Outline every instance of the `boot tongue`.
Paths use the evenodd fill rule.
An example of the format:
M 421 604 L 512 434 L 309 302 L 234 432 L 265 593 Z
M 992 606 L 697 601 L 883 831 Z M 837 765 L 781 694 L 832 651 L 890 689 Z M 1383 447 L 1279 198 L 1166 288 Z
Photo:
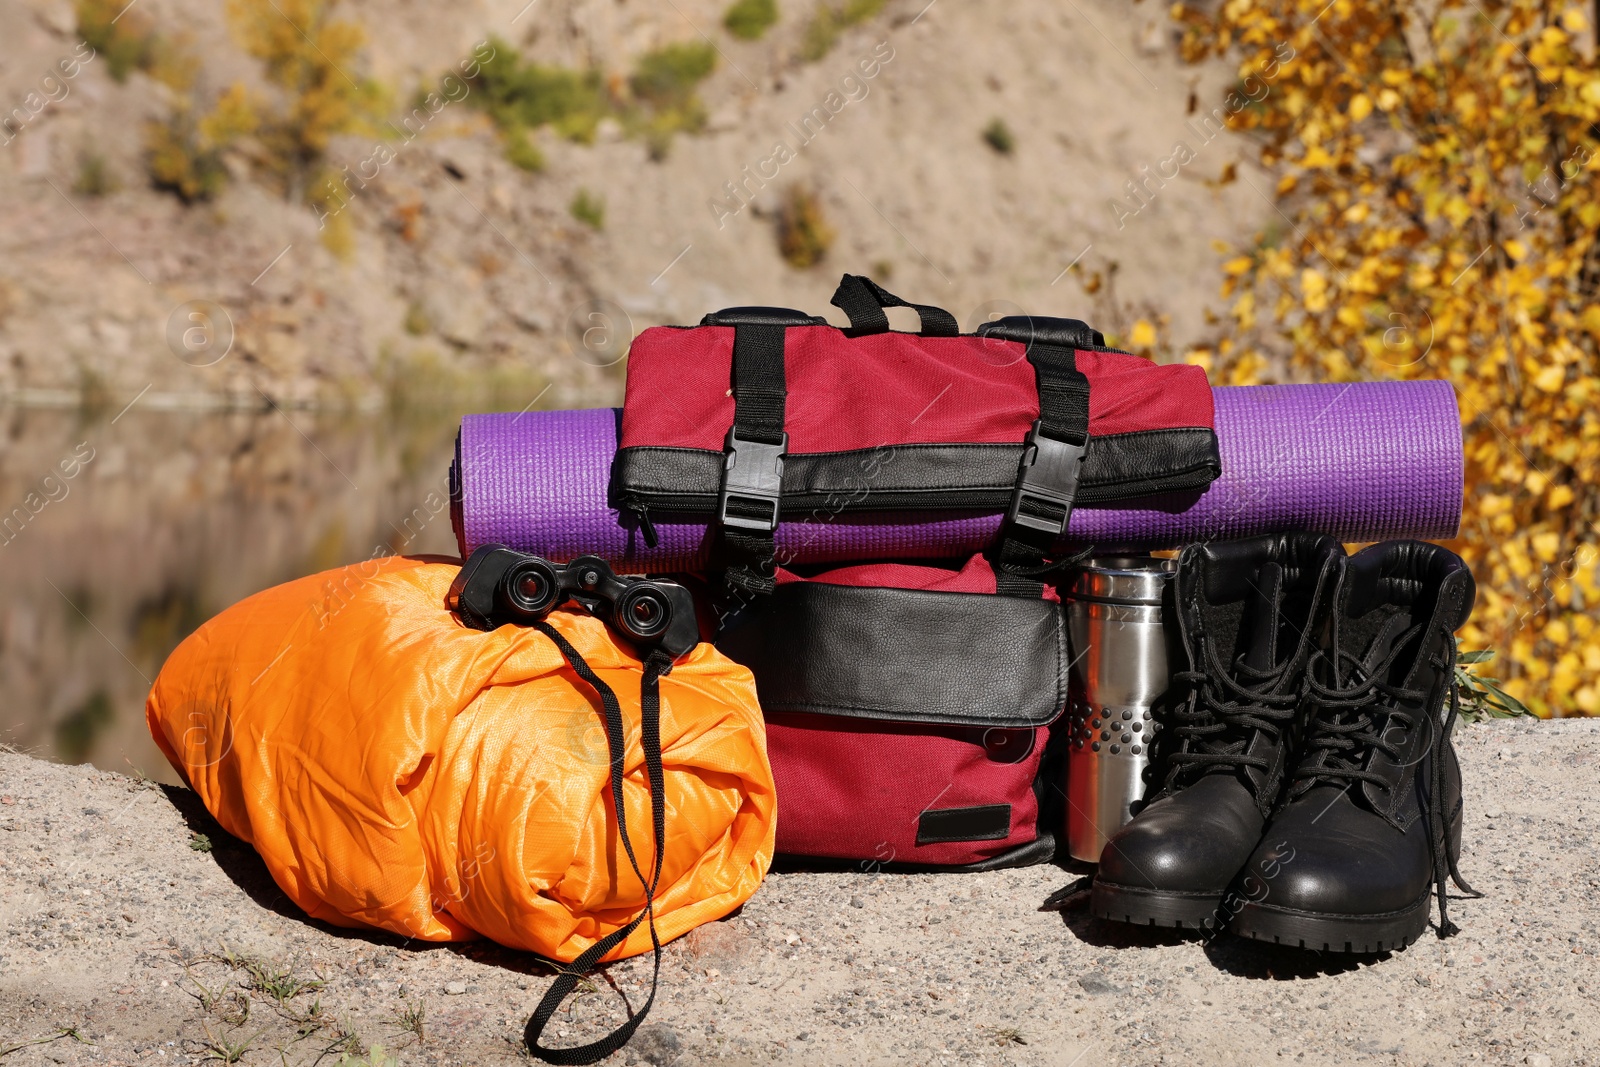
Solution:
M 1408 629 L 1409 618 L 1401 616 L 1395 616 L 1385 620 L 1363 654 L 1361 662 L 1363 678 L 1370 678 L 1389 655 L 1394 651 L 1396 643 Z
M 1246 599 L 1242 627 L 1247 642 L 1242 658 L 1244 665 L 1258 671 L 1269 672 L 1275 665 L 1284 572 L 1277 562 L 1268 562 L 1261 567 Z

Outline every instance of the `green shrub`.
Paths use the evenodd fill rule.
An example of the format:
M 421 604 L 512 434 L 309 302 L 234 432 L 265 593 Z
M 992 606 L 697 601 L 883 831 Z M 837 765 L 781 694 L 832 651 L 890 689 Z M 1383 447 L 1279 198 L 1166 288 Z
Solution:
M 255 132 L 259 124 L 253 99 L 242 85 L 236 84 L 222 94 L 213 110 L 196 120 L 192 100 L 184 99 L 175 108 L 166 121 L 147 123 L 145 141 L 147 171 L 155 188 L 175 193 L 186 204 L 211 199 L 221 191 L 228 178 L 222 155 L 240 139 Z
M 79 36 L 106 60 L 109 73 L 117 82 L 123 82 L 132 71 L 146 68 L 153 59 L 152 34 L 148 18 L 141 12 L 126 11 L 124 0 L 78 0 L 76 7 L 77 28 Z
M 798 184 L 790 188 L 780 211 L 778 226 L 779 250 L 786 262 L 798 269 L 806 269 L 821 262 L 835 239 L 835 232 L 826 220 L 820 200 L 813 190 Z
M 104 196 L 117 190 L 119 185 L 107 162 L 106 157 L 98 152 L 91 151 L 86 153 L 79 159 L 79 171 L 73 185 L 74 190 L 82 195 L 96 198 Z
M 223 189 L 228 176 L 222 158 L 222 148 L 208 142 L 201 134 L 191 112 L 180 106 L 167 120 L 147 124 L 145 140 L 147 170 L 154 188 L 173 193 L 186 204 L 212 199 Z
M 665 46 L 640 57 L 630 81 L 630 87 L 637 98 L 659 109 L 682 107 L 694 99 L 695 90 L 700 82 L 712 73 L 716 65 L 717 53 L 709 42 L 683 42 Z
M 644 135 L 652 160 L 660 160 L 666 156 L 675 132 L 697 132 L 705 123 L 705 112 L 696 92 L 697 85 L 715 69 L 717 53 L 709 43 L 700 42 L 669 45 L 641 56 L 630 80 L 630 89 L 644 108 L 643 113 L 630 114 L 628 121 L 631 132 Z
M 776 0 L 738 0 L 726 10 L 722 23 L 731 35 L 743 40 L 758 40 L 778 20 L 778 10 Z
M 517 124 L 504 130 L 505 154 L 507 160 L 520 169 L 532 173 L 542 172 L 545 167 L 545 160 L 542 152 L 524 127 Z
M 506 41 L 493 37 L 494 58 L 483 64 L 474 82 L 478 92 L 467 98 L 486 110 L 504 131 L 521 126 L 531 130 L 550 124 L 560 135 L 585 143 L 592 141 L 599 122 L 611 112 L 611 105 L 600 70 L 576 71 L 525 62 Z
M 825 3 L 819 5 L 804 33 L 800 50 L 801 58 L 807 62 L 820 60 L 832 50 L 843 30 L 866 21 L 880 13 L 888 0 L 846 0 L 838 7 Z
M 1006 123 L 1000 118 L 996 116 L 985 128 L 982 133 L 982 138 L 987 145 L 1001 155 L 1011 155 L 1015 149 L 1015 137 Z
M 580 189 L 572 200 L 569 209 L 572 217 L 598 231 L 603 230 L 605 208 L 603 199 L 590 193 L 587 189 Z
M 705 122 L 704 109 L 696 94 L 697 85 L 716 68 L 716 48 L 704 42 L 672 44 L 641 56 L 627 84 L 637 106 L 626 106 L 608 94 L 604 74 L 596 69 L 578 71 L 527 62 L 504 40 L 491 38 L 494 54 L 472 81 L 477 92 L 467 98 L 490 115 L 505 136 L 507 159 L 528 171 L 542 170 L 543 158 L 527 133 L 547 125 L 561 135 L 582 143 L 592 143 L 602 119 L 617 117 L 629 134 L 646 139 L 653 159 L 664 157 L 674 132 L 699 130 Z

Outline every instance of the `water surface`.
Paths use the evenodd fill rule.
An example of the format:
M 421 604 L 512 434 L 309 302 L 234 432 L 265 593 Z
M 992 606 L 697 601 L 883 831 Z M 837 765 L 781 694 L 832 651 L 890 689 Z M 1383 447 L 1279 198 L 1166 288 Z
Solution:
M 209 616 L 264 587 L 385 552 L 456 552 L 447 505 L 446 474 L 460 412 L 356 416 L 273 411 L 266 413 L 165 413 L 134 409 L 123 414 L 0 408 L 0 740 L 36 755 L 177 781 L 144 726 L 143 705 L 151 681 L 176 644 Z

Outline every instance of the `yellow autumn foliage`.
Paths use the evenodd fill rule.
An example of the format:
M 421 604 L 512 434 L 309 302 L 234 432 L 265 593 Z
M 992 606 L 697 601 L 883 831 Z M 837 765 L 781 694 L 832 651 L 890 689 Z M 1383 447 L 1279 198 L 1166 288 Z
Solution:
M 1462 648 L 1496 650 L 1495 669 L 1509 691 L 1540 715 L 1600 714 L 1600 287 L 1600 85 L 1588 5 L 1530 0 L 1442 0 L 1437 5 L 1367 0 L 1229 0 L 1221 5 L 1173 6 L 1188 61 L 1223 56 L 1245 75 L 1275 53 L 1279 65 L 1265 98 L 1229 118 L 1260 145 L 1261 162 L 1278 176 L 1270 226 L 1252 246 L 1224 252 L 1222 293 L 1232 301 L 1230 335 L 1199 351 L 1219 381 L 1446 378 L 1455 384 L 1462 414 L 1466 464 L 1465 514 L 1457 549 L 1480 583 L 1476 612 L 1461 635 Z
M 268 160 L 284 177 L 291 196 L 303 189 L 310 175 L 319 167 L 333 135 L 360 130 L 371 122 L 382 96 L 374 82 L 362 76 L 358 61 L 367 38 L 359 23 L 332 15 L 338 0 L 229 0 L 227 8 L 232 31 L 241 47 L 263 63 L 268 81 L 281 92 L 274 108 L 264 109 L 257 135 L 268 151 Z

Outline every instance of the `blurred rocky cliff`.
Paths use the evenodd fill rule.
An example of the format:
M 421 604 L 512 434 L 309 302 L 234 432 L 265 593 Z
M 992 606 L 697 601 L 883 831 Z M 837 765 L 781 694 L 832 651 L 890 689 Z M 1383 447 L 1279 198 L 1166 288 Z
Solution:
M 949 307 L 964 321 L 1014 308 L 1085 316 L 1139 345 L 1196 341 L 1219 277 L 1212 239 L 1245 233 L 1272 210 L 1249 182 L 1220 183 L 1243 146 L 1196 120 L 1224 98 L 1231 72 L 1181 66 L 1163 8 L 1095 0 L 990 5 L 944 0 L 742 1 L 678 0 L 482 0 L 441 6 L 392 0 L 231 0 L 0 0 L 0 243 L 0 400 L 120 407 L 142 391 L 145 409 L 202 404 L 376 406 L 389 396 L 488 383 L 508 404 L 583 405 L 616 399 L 626 337 L 652 323 L 693 321 L 715 306 L 766 302 L 822 309 L 841 270 L 877 274 L 908 297 Z M 225 130 L 228 101 L 256 107 L 239 130 Z M 493 53 L 493 78 L 474 60 Z

